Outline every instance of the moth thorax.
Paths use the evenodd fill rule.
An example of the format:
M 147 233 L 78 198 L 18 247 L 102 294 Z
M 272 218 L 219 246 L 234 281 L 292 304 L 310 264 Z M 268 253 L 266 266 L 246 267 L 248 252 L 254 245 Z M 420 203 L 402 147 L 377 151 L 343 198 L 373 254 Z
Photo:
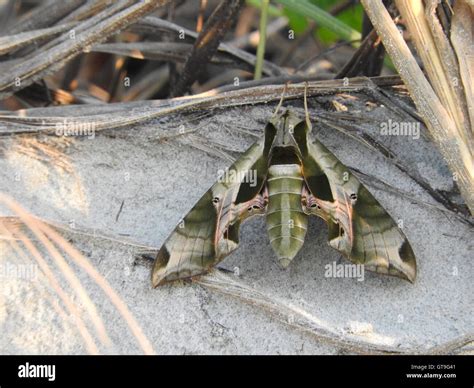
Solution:
M 267 230 L 271 245 L 277 256 L 281 265 L 286 268 L 302 247 L 306 233 L 308 220 L 307 215 L 303 212 L 301 195 L 304 183 L 300 164 L 277 164 L 270 167 L 268 173 L 267 186 L 268 184 L 268 205 L 266 214 L 267 222 Z

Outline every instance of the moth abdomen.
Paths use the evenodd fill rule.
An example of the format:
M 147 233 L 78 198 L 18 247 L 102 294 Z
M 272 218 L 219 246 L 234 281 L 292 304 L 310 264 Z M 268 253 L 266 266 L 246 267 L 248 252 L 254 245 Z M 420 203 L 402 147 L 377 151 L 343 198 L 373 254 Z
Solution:
M 266 214 L 267 224 L 267 230 L 272 248 L 278 257 L 280 264 L 284 267 L 288 266 L 291 261 L 299 251 L 303 245 L 306 233 L 308 221 L 308 216 L 303 212 L 301 202 L 301 195 L 304 184 L 304 180 L 301 173 L 301 166 L 297 164 L 279 164 L 270 166 L 268 173 L 267 185 L 268 193 L 268 205 Z

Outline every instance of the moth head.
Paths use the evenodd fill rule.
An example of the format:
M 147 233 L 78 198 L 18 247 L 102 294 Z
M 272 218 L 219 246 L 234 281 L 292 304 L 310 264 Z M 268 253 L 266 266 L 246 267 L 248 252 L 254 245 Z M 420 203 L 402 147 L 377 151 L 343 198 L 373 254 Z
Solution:
M 305 123 L 306 122 L 296 115 L 288 109 L 285 109 L 282 114 L 278 114 L 272 117 L 269 122 L 276 128 L 278 132 L 287 132 L 291 134 L 293 133 L 295 128 L 301 123 Z

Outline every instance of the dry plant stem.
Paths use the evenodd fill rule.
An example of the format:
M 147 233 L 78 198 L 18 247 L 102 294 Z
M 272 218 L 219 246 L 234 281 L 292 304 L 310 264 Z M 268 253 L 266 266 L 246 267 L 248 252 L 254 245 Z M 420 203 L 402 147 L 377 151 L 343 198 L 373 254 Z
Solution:
M 196 30 L 199 34 L 201 31 L 203 26 L 204 20 L 204 13 L 207 6 L 207 0 L 200 0 L 200 4 L 198 17 L 196 25 Z
M 397 6 L 402 16 L 409 31 L 417 52 L 421 59 L 430 82 L 441 103 L 454 122 L 457 136 L 472 149 L 474 149 L 474 144 L 471 133 L 469 121 L 467 119 L 467 109 L 464 109 L 463 90 L 456 61 L 452 50 L 442 30 L 436 35 L 432 34 L 433 29 L 430 30 L 429 20 L 433 22 L 428 16 L 432 18 L 436 17 L 434 7 L 431 13 L 425 16 L 425 12 L 422 0 L 396 0 Z M 434 23 L 430 26 L 434 28 Z
M 85 306 L 101 337 L 107 339 L 106 345 L 111 344 L 101 320 L 92 302 L 76 276 L 63 257 L 52 243 L 56 243 L 71 259 L 89 275 L 104 292 L 123 317 L 145 354 L 155 354 L 152 346 L 125 303 L 115 291 L 106 279 L 98 273 L 98 272 L 80 252 L 72 246 L 52 228 L 29 214 L 19 205 L 8 197 L 0 193 L 0 201 L 4 202 L 7 206 L 19 216 L 21 220 L 33 233 L 46 248 L 53 258 L 69 282 L 78 293 L 83 301 Z
M 232 278 L 217 269 L 203 276 L 194 278 L 192 281 L 208 288 L 239 299 L 246 303 L 263 309 L 283 322 L 299 329 L 315 337 L 320 341 L 337 346 L 347 351 L 360 354 L 450 354 L 462 348 L 474 340 L 474 335 L 471 333 L 428 349 L 412 348 L 400 348 L 370 341 L 365 338 L 349 333 L 342 333 L 337 329 L 326 324 L 318 318 L 302 309 L 264 294 L 258 290 Z
M 341 348 L 355 353 L 366 354 L 451 354 L 459 351 L 467 345 L 473 342 L 474 334 L 470 333 L 428 349 L 412 348 L 397 348 L 369 341 L 359 336 L 348 333 L 342 333 L 339 329 L 327 325 L 317 317 L 310 314 L 303 309 L 296 307 L 267 295 L 260 291 L 218 270 L 214 271 L 206 275 L 194 278 L 194 282 L 213 290 L 236 298 L 265 311 L 275 316 L 284 323 L 303 331 L 324 342 L 335 345 Z M 135 259 L 135 264 L 151 268 L 152 261 L 159 249 L 123 238 L 103 235 L 95 231 L 72 229 L 66 224 L 53 223 L 43 220 L 42 222 L 65 233 L 77 234 L 87 236 L 93 240 L 100 239 L 136 248 L 137 252 Z M 18 217 L 7 217 L 10 224 L 18 225 L 22 224 Z M 18 240 L 18 232 L 13 236 L 7 233 L 11 240 Z
M 109 5 L 108 0 L 89 0 L 81 6 L 73 11 L 62 20 L 64 22 L 76 20 L 84 20 L 93 16 L 101 11 Z
M 10 34 L 15 34 L 36 29 L 44 28 L 52 26 L 57 22 L 62 19 L 82 5 L 86 0 L 75 0 L 61 1 L 51 0 L 45 2 L 36 8 L 24 18 L 23 18 L 8 30 Z
M 464 86 L 464 90 L 467 108 L 471 126 L 471 131 L 474 137 L 474 89 L 472 85 L 474 77 L 474 24 L 474 4 L 469 5 L 467 2 L 457 1 L 454 5 L 454 14 L 451 21 L 451 42 L 454 50 L 457 56 L 457 60 L 459 64 L 459 71 L 462 82 Z
M 465 346 L 474 342 L 474 333 L 469 333 L 460 337 L 439 345 L 433 347 L 428 350 L 426 354 L 432 354 L 436 355 L 443 354 L 449 354 L 461 349 Z
M 137 3 L 130 0 L 123 0 L 115 3 L 76 28 L 74 39 L 70 39 L 62 37 L 57 44 L 36 54 L 20 63 L 8 72 L 4 71 L 0 76 L 0 97 L 5 97 L 43 77 L 61 68 L 69 61 L 93 44 L 102 41 L 112 34 L 116 34 L 122 29 L 134 22 L 145 14 L 152 11 L 159 6 L 166 4 L 170 0 L 156 0 Z
M 435 93 L 427 80 L 384 6 L 381 0 L 360 0 L 383 42 L 386 49 L 399 73 L 406 85 L 435 142 L 446 160 L 450 169 L 453 173 L 463 197 L 472 214 L 474 214 L 474 178 L 473 159 L 471 151 L 458 135 L 458 130 L 454 121 Z
M 203 29 L 199 35 L 185 64 L 180 77 L 172 92 L 172 96 L 178 96 L 184 94 L 198 77 L 206 64 L 214 55 L 225 34 L 229 30 L 233 23 L 234 19 L 238 14 L 243 3 L 243 0 L 222 0 L 208 19 L 205 24 Z
M 185 62 L 189 52 L 192 48 L 192 44 L 177 42 L 135 42 L 131 43 L 111 43 L 96 45 L 90 50 L 96 52 L 103 52 L 113 54 L 126 56 L 138 59 L 147 59 L 174 62 Z M 249 72 L 253 70 L 253 66 L 249 63 L 231 55 L 218 49 L 214 55 L 208 59 L 209 63 L 223 67 L 240 68 Z
M 132 28 L 147 30 L 149 34 L 151 33 L 156 35 L 156 30 L 164 30 L 178 34 L 182 31 L 186 36 L 196 40 L 199 34 L 174 23 L 164 20 L 154 16 L 147 16 L 138 21 Z M 256 62 L 256 57 L 252 54 L 236 47 L 225 43 L 220 43 L 218 47 L 219 50 L 232 56 L 244 62 L 249 64 L 253 67 Z M 269 76 L 274 76 L 286 74 L 286 71 L 273 63 L 268 61 L 264 61 L 263 68 L 264 73 Z
M 362 339 L 350 334 L 341 334 L 338 330 L 327 325 L 316 317 L 299 308 L 269 296 L 241 282 L 235 280 L 219 271 L 215 270 L 206 275 L 194 278 L 193 281 L 206 287 L 219 292 L 239 299 L 249 304 L 262 308 L 280 320 L 300 329 L 314 336 L 322 341 L 352 352 L 363 354 L 400 354 L 404 351 L 393 347 L 375 343 Z
M 107 280 L 102 276 L 97 271 L 81 253 L 72 246 L 61 236 L 49 226 L 41 223 L 40 225 L 43 232 L 48 234 L 51 240 L 62 246 L 67 254 L 73 259 L 75 263 L 88 273 L 88 274 L 102 289 L 109 298 L 112 303 L 121 314 L 127 323 L 131 331 L 139 343 L 145 354 L 149 355 L 156 354 L 151 344 L 143 332 L 141 328 L 124 302 L 111 286 Z
M 61 287 L 56 277 L 36 247 L 27 236 L 20 232 L 15 233 L 15 235 L 12 235 L 7 226 L 0 220 L 0 230 L 6 235 L 16 240 L 17 239 L 23 243 L 23 244 L 33 257 L 41 270 L 48 280 L 49 284 L 63 302 L 70 314 L 74 317 L 77 328 L 85 343 L 87 351 L 91 354 L 99 354 L 98 348 L 92 336 L 86 326 L 79 311 L 71 298 Z M 14 241 L 10 241 L 10 243 L 18 255 L 24 255 L 20 246 Z
M 74 272 L 56 247 L 52 243 L 46 234 L 41 231 L 41 222 L 34 219 L 25 211 L 13 201 L 10 198 L 0 195 L 0 201 L 3 202 L 19 215 L 22 221 L 33 233 L 43 245 L 54 260 L 61 272 L 74 289 L 84 305 L 85 310 L 87 311 L 99 335 L 107 346 L 111 346 L 111 341 L 108 335 L 103 322 L 97 310 L 95 305 L 90 298 L 87 292 Z
M 19 113 L 1 112 L 0 117 L 0 135 L 10 135 L 14 133 L 37 133 L 54 134 L 57 124 L 62 124 L 67 117 L 68 123 L 89 124 L 93 125 L 96 131 L 107 129 L 120 128 L 144 122 L 159 117 L 180 113 L 238 106 L 279 101 L 286 85 L 267 85 L 220 93 L 214 90 L 190 97 L 178 98 L 170 100 L 144 101 L 138 103 L 124 103 L 111 106 L 95 105 L 90 105 L 48 108 L 49 115 L 28 116 L 24 110 Z M 308 96 L 327 95 L 337 93 L 346 93 L 372 90 L 377 83 L 365 77 L 351 78 L 346 84 L 343 80 L 327 80 L 307 83 Z M 306 83 L 289 84 L 286 89 L 285 98 L 289 100 L 303 97 Z M 53 117 L 55 111 L 62 113 Z M 381 85 L 385 82 L 382 78 Z M 18 125 L 17 129 L 13 128 Z
M 24 46 L 35 42 L 52 36 L 65 31 L 72 28 L 76 23 L 66 23 L 61 25 L 49 28 L 35 30 L 35 31 L 21 33 L 11 36 L 12 35 L 0 37 L 0 55 L 3 55 L 9 52 L 20 48 Z

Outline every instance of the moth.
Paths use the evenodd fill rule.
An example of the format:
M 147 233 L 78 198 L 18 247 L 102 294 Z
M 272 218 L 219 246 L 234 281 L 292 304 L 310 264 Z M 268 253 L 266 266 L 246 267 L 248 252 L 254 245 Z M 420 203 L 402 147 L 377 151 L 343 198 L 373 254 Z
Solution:
M 275 113 L 264 128 L 264 136 L 250 147 L 202 197 L 169 236 L 159 251 L 152 269 L 152 283 L 154 287 L 171 281 L 193 277 L 207 272 L 239 246 L 239 227 L 245 220 L 257 215 L 266 216 L 266 226 L 271 245 L 282 267 L 287 267 L 302 247 L 304 243 L 310 215 L 320 217 L 327 223 L 329 245 L 340 252 L 354 264 L 363 264 L 366 270 L 399 277 L 414 282 L 416 275 L 416 262 L 414 253 L 406 237 L 391 217 L 374 197 L 342 163 L 319 140 L 312 140 L 310 136 L 312 128 L 309 118 L 305 94 L 306 118 L 301 120 L 288 109 L 279 114 L 281 100 Z

